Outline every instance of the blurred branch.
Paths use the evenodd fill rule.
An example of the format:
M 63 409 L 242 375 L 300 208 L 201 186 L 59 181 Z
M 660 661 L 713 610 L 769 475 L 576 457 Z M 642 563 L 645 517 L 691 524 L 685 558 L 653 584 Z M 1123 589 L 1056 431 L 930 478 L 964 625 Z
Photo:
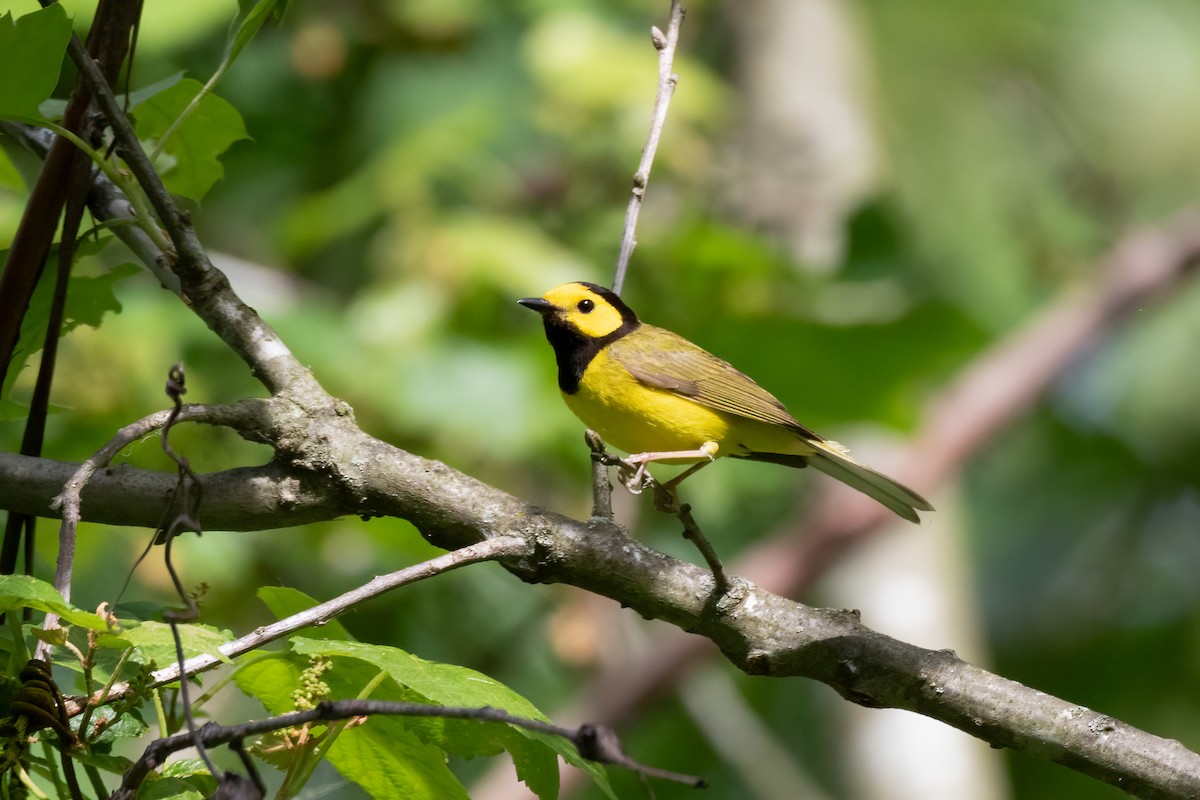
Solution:
M 630 259 L 636 246 L 636 227 L 650 172 L 661 136 L 670 102 L 679 78 L 672 72 L 673 60 L 680 30 L 685 12 L 679 0 L 672 0 L 668 27 L 665 35 L 656 27 L 652 27 L 652 41 L 659 54 L 659 69 L 658 84 L 648 137 L 634 178 L 632 191 L 625 218 L 624 229 L 612 289 L 617 294 L 621 293 Z

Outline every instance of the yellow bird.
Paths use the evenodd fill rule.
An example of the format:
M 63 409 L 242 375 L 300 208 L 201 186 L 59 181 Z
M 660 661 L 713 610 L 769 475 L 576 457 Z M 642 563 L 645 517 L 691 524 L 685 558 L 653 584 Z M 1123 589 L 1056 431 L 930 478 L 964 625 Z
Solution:
M 668 485 L 673 485 L 720 455 L 799 467 L 810 465 L 875 499 L 908 521 L 919 522 L 917 511 L 934 510 L 923 497 L 886 476 L 854 461 L 840 444 L 824 439 L 794 419 L 780 401 L 730 364 L 673 332 L 643 323 L 614 292 L 593 283 L 576 282 L 559 285 L 541 297 L 520 299 L 518 303 L 539 313 L 557 361 L 559 387 L 570 410 L 606 441 L 631 454 L 628 461 L 639 466 L 638 479 L 649 461 L 696 464 Z

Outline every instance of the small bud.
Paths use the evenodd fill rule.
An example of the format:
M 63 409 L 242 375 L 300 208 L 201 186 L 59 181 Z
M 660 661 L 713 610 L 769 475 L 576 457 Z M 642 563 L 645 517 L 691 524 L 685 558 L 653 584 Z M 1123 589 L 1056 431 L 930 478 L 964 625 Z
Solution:
M 656 26 L 652 26 L 651 35 L 653 44 L 657 51 L 661 51 L 666 47 L 667 43 L 666 37 L 660 29 Z

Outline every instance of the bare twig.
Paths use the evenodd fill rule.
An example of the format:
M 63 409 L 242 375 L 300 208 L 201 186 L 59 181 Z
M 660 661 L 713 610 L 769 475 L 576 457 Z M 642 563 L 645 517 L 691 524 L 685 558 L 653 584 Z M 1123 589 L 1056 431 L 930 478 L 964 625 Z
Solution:
M 626 755 L 614 731 L 587 723 L 573 730 L 534 719 L 516 716 L 495 707 L 457 707 L 404 702 L 360 699 L 321 702 L 314 708 L 233 726 L 220 726 L 209 723 L 197 732 L 204 743 L 211 746 L 242 740 L 246 737 L 317 722 L 326 722 L 380 714 L 414 717 L 428 717 L 505 723 L 536 732 L 561 737 L 571 742 L 583 758 L 601 763 L 622 766 L 644 775 L 703 788 L 707 783 L 700 778 L 642 765 Z M 185 732 L 152 742 L 133 766 L 126 772 L 121 785 L 110 800 L 131 800 L 148 773 L 164 762 L 166 756 L 192 745 L 192 737 Z
M 692 515 L 690 505 L 679 503 L 675 494 L 674 481 L 662 484 L 649 473 L 618 457 L 607 452 L 601 439 L 594 431 L 588 430 L 584 435 L 592 454 L 593 470 L 594 519 L 612 520 L 611 485 L 608 480 L 606 466 L 614 466 L 623 485 L 632 493 L 637 494 L 648 488 L 652 491 L 655 506 L 660 512 L 676 515 L 684 527 L 683 536 L 695 545 L 711 570 L 715 589 L 718 594 L 726 592 L 730 585 L 722 563 L 715 549 L 705 536 Z
M 652 165 L 665 122 L 669 104 L 679 77 L 672 72 L 673 61 L 681 25 L 685 13 L 680 0 L 672 0 L 668 27 L 665 35 L 656 27 L 652 27 L 652 41 L 658 52 L 659 68 L 658 85 L 648 138 L 642 153 L 642 157 L 634 176 L 632 191 L 625 218 L 624 229 L 612 289 L 617 294 L 621 293 L 632 254 L 636 246 L 636 228 Z
M 591 452 L 592 470 L 593 505 L 592 518 L 613 521 L 612 494 L 612 485 L 609 479 L 607 454 L 601 437 L 595 432 L 589 429 L 585 433 L 585 440 Z
M 672 511 L 679 519 L 684 528 L 683 534 L 699 551 L 712 572 L 714 581 L 714 589 L 718 594 L 723 593 L 731 586 L 722 563 L 714 548 L 702 531 L 692 515 L 690 504 L 683 504 L 673 503 L 673 509 L 662 509 Z
M 55 587 L 69 602 L 71 594 L 71 576 L 77 527 L 82 518 L 82 491 L 98 471 L 108 466 L 112 459 L 127 445 L 160 429 L 175 415 L 181 421 L 193 421 L 242 429 L 246 426 L 245 404 L 233 406 L 186 405 L 177 411 L 173 409 L 160 411 L 125 426 L 101 448 L 77 468 L 50 505 L 51 510 L 60 510 L 62 515 L 59 539 L 59 550 L 56 568 Z

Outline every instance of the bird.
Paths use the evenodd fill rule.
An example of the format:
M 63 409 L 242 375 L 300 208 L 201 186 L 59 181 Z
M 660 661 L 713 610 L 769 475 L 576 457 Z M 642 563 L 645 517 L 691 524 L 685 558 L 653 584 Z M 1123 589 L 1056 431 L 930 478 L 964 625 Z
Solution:
M 641 481 L 647 464 L 654 462 L 694 465 L 665 485 L 673 489 L 681 480 L 721 456 L 799 467 L 812 466 L 874 499 L 904 519 L 919 524 L 918 511 L 933 511 L 932 505 L 913 490 L 853 459 L 839 443 L 823 438 L 796 420 L 777 398 L 735 367 L 678 334 L 643 322 L 615 292 L 589 281 L 560 284 L 540 297 L 522 298 L 517 303 L 540 314 L 556 359 L 558 386 L 569 410 L 606 441 L 629 454 L 627 462 L 638 467 L 634 481 Z

